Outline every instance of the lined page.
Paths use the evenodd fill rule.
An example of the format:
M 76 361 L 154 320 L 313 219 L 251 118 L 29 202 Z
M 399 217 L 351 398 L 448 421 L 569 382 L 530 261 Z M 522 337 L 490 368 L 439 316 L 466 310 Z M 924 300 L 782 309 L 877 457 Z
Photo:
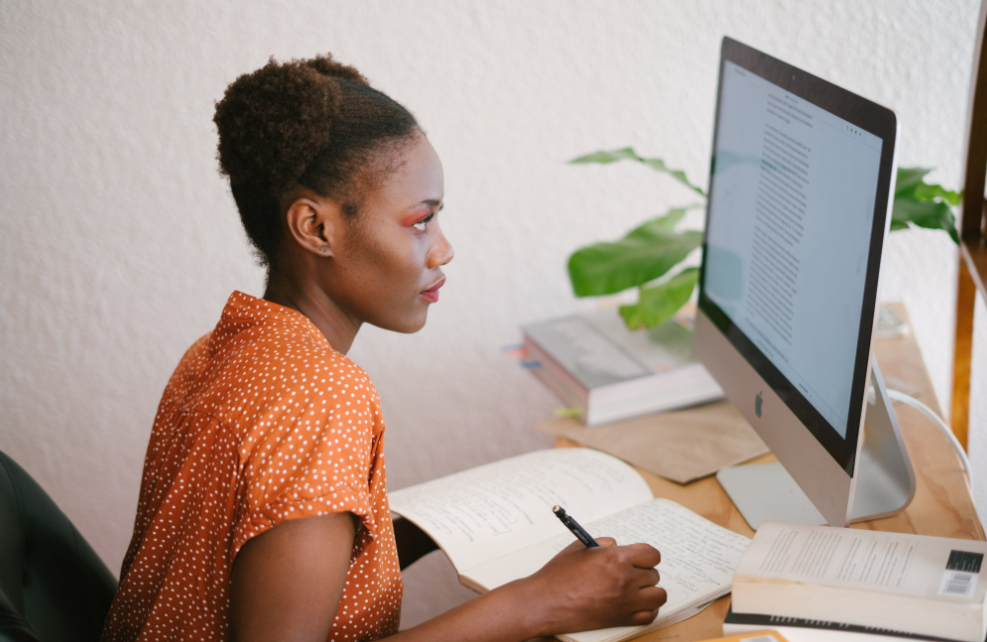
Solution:
M 492 463 L 389 494 L 391 510 L 412 521 L 429 534 L 442 548 L 459 571 L 502 557 L 508 553 L 567 531 L 550 510 L 557 503 L 585 522 L 653 498 L 645 481 L 627 464 L 616 458 L 591 449 L 571 448 L 538 451 Z
M 702 605 L 729 590 L 733 569 L 751 540 L 719 526 L 668 499 L 655 499 L 584 525 L 592 536 L 611 536 L 621 545 L 643 542 L 651 544 L 661 552 L 662 560 L 657 567 L 661 575 L 660 586 L 666 589 L 669 599 L 659 612 L 658 622 L 673 620 L 678 612 Z M 572 534 L 566 533 L 516 552 L 504 558 L 469 569 L 463 574 L 489 590 L 533 573 L 539 569 L 555 554 L 574 540 Z M 574 640 L 589 642 L 608 640 L 640 627 L 623 627 L 581 633 L 568 636 Z

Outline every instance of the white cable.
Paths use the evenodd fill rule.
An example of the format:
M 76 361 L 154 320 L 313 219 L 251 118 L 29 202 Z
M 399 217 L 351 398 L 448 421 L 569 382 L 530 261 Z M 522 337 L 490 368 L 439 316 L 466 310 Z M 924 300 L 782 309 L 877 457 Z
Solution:
M 887 394 L 890 399 L 904 403 L 918 410 L 931 420 L 944 435 L 949 439 L 955 450 L 966 475 L 971 497 L 973 493 L 972 469 L 966 452 L 953 433 L 941 418 L 930 408 L 919 400 L 897 390 L 887 389 Z

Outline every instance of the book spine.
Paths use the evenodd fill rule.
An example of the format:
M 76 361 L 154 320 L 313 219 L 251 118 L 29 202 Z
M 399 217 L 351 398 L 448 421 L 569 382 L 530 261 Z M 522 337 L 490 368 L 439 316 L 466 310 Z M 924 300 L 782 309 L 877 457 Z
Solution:
M 857 640 L 860 634 L 875 636 L 875 642 L 882 639 L 911 639 L 932 642 L 960 642 L 952 639 L 908 633 L 887 629 L 850 625 L 824 621 L 774 616 L 757 615 L 749 619 L 745 615 L 729 614 L 723 624 L 723 635 L 729 636 L 771 629 L 795 639 L 799 637 L 798 632 L 805 630 L 823 630 L 836 641 L 845 638 Z
M 525 350 L 528 362 L 535 361 L 539 364 L 528 369 L 535 376 L 548 388 L 569 408 L 576 408 L 580 410 L 580 418 L 585 424 L 589 410 L 589 392 L 532 339 L 525 335 Z
M 777 616 L 826 621 L 846 622 L 862 627 L 885 628 L 893 626 L 914 634 L 928 636 L 943 636 L 949 639 L 977 642 L 984 640 L 984 608 L 970 608 L 969 604 L 932 601 L 915 596 L 881 594 L 871 590 L 806 584 L 788 581 L 762 582 L 760 578 L 734 575 L 732 607 L 737 615 L 761 613 L 760 605 L 771 604 Z

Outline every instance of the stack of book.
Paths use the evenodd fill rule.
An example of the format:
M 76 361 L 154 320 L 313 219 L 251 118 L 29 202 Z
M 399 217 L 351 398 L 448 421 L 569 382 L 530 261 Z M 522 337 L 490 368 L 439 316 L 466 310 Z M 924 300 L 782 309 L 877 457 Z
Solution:
M 732 607 L 724 623 L 725 635 L 769 628 L 780 631 L 790 640 L 813 639 L 807 632 L 824 630 L 834 640 L 860 637 L 865 634 L 899 638 L 980 642 L 987 638 L 987 584 L 985 560 L 987 542 L 872 531 L 766 522 L 761 526 L 734 571 Z
M 692 331 L 677 319 L 672 319 L 654 328 L 628 331 L 616 310 L 600 310 L 589 314 L 575 315 L 523 326 L 526 356 L 530 370 L 570 408 L 577 409 L 583 422 L 589 426 L 620 420 L 648 413 L 665 411 L 715 400 L 723 397 L 722 389 L 692 353 Z

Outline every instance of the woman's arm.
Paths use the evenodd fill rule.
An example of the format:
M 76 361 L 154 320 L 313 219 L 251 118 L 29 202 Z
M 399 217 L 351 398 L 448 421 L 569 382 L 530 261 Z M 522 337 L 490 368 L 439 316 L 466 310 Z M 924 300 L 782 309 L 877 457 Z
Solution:
M 349 512 L 284 521 L 246 542 L 235 559 L 231 574 L 229 618 L 229 641 L 234 642 L 268 642 L 280 640 L 325 642 L 342 595 L 356 529 L 355 517 Z
M 657 588 L 660 553 L 646 543 L 617 547 L 610 538 L 598 538 L 601 547 L 588 549 L 576 542 L 559 553 L 533 576 L 507 584 L 393 638 L 402 642 L 443 639 L 482 642 L 521 641 L 542 635 L 623 625 L 645 624 L 651 621 L 667 598 L 664 589 Z M 230 601 L 230 641 L 281 640 L 325 642 L 343 591 L 355 532 L 355 519 L 348 513 L 286 521 L 247 542 L 241 550 L 233 565 Z

